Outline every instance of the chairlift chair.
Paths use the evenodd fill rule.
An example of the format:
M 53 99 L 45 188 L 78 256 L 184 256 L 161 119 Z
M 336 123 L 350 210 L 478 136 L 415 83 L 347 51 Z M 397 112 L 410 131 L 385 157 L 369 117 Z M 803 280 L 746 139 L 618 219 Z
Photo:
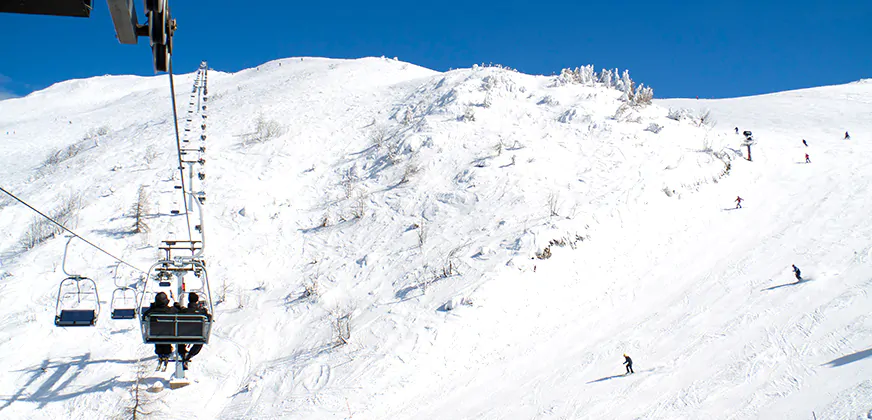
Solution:
M 147 281 L 141 297 L 140 306 L 143 310 L 140 322 L 142 336 L 144 344 L 208 344 L 213 321 L 212 317 L 213 311 L 207 271 L 202 261 L 191 257 L 172 260 L 163 260 L 154 264 L 149 271 L 149 281 Z M 145 296 L 155 296 L 159 287 L 172 287 L 172 283 L 167 281 L 175 277 L 177 281 L 183 281 L 185 273 L 192 273 L 202 281 L 199 287 L 186 288 L 187 284 L 175 285 L 184 292 L 175 298 L 180 301 L 190 293 L 197 293 L 206 310 L 207 314 L 167 313 L 145 313 L 149 303 L 145 301 Z M 168 245 L 168 249 L 184 249 L 176 248 Z
M 134 289 L 127 287 L 119 287 L 113 291 L 111 303 L 111 319 L 120 320 L 127 320 L 136 318 L 137 309 L 136 305 L 139 300 L 136 292 Z
M 59 286 L 56 308 L 55 325 L 59 327 L 88 326 L 95 326 L 100 310 L 99 299 L 95 282 L 89 278 L 76 275 L 72 275 L 63 280 Z

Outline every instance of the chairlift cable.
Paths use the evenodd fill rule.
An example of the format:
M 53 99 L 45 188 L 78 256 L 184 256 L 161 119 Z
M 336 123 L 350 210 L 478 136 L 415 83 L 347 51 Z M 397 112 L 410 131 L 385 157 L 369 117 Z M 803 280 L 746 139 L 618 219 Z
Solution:
M 182 159 L 181 142 L 180 138 L 175 96 L 173 79 L 172 58 L 171 55 L 168 61 L 168 72 L 170 85 L 173 114 L 175 132 L 177 151 L 179 169 L 182 188 L 182 200 L 184 207 L 187 226 L 188 238 L 189 242 L 192 238 L 189 210 L 187 204 L 187 198 L 184 189 L 185 189 L 184 172 Z
M 16 196 L 10 192 L 0 187 L 0 190 L 38 214 L 56 225 L 65 231 L 89 245 L 95 248 L 114 259 L 142 273 L 148 274 L 147 272 L 142 270 L 135 266 L 117 257 L 74 232 L 52 218 L 46 215 Z

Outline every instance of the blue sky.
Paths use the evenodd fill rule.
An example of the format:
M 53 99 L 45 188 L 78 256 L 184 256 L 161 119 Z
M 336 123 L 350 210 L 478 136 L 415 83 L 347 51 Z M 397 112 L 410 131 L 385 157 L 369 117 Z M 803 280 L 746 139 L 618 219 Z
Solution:
M 384 55 L 437 70 L 470 66 L 476 63 L 498 63 L 532 74 L 551 74 L 563 68 L 591 64 L 598 68 L 629 69 L 634 80 L 653 86 L 657 97 L 730 97 L 841 83 L 872 77 L 872 0 L 805 1 L 617 1 L 466 1 L 416 2 L 391 0 L 371 2 L 336 0 L 329 2 L 264 1 L 250 2 L 169 0 L 179 26 L 175 41 L 174 67 L 177 73 L 193 71 L 203 58 L 218 70 L 235 71 L 278 58 L 304 56 L 347 58 Z M 90 19 L 0 14 L 0 97 L 25 94 L 62 80 L 108 74 L 153 75 L 146 38 L 137 47 L 118 44 L 105 1 L 97 0 Z M 137 9 L 142 13 L 142 1 L 136 0 Z

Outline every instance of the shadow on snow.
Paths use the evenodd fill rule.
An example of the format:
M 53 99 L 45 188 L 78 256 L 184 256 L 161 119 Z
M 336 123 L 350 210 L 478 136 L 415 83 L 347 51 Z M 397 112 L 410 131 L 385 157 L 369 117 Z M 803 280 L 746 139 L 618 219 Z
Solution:
M 844 365 L 858 361 L 872 356 L 872 348 L 857 352 L 847 355 L 841 357 L 833 360 L 825 364 L 831 367 L 836 367 Z
M 30 376 L 26 383 L 13 395 L 0 397 L 0 401 L 5 400 L 4 404 L 0 405 L 0 412 L 17 401 L 37 402 L 39 409 L 44 408 L 48 403 L 76 398 L 81 395 L 104 392 L 116 388 L 128 388 L 134 385 L 136 381 L 119 381 L 116 377 L 88 386 L 76 386 L 74 391 L 63 393 L 78 377 L 88 365 L 108 363 L 129 364 L 136 364 L 137 360 L 106 359 L 102 360 L 92 360 L 89 352 L 84 355 L 61 361 L 53 362 L 47 359 L 38 365 L 19 370 L 16 372 L 29 372 Z M 26 390 L 42 378 L 44 378 L 38 388 L 30 394 L 26 394 Z
M 778 285 L 763 289 L 761 290 L 764 291 L 769 291 L 785 287 L 790 287 L 799 285 L 812 281 L 812 279 L 811 278 L 807 278 L 799 281 L 788 283 Z

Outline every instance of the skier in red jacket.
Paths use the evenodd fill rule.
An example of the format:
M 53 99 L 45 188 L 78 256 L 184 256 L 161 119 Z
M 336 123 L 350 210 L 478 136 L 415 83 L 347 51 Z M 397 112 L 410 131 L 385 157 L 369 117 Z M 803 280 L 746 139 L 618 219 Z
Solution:
M 736 200 L 735 200 L 737 204 L 736 206 L 737 210 L 738 208 L 742 208 L 741 202 L 745 200 L 740 197 L 741 196 L 737 196 Z

